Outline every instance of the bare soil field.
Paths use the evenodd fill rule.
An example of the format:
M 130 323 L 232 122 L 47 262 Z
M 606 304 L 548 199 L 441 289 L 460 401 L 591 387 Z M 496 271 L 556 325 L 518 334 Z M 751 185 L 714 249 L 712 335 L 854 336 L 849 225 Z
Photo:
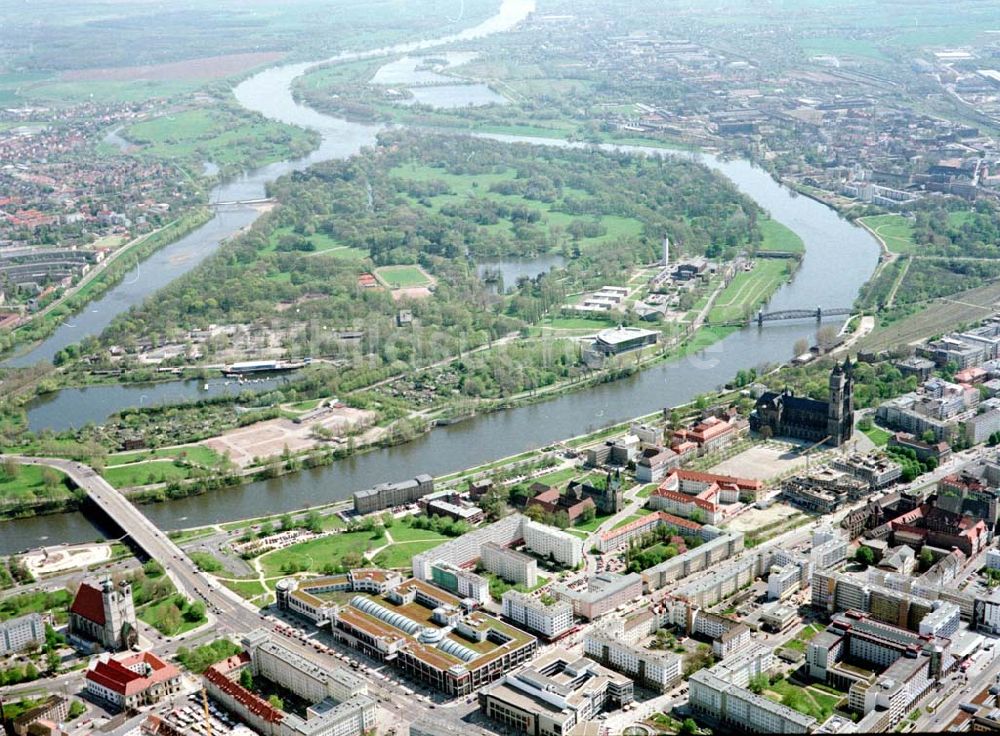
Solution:
M 806 464 L 806 457 L 793 452 L 787 445 L 777 443 L 769 443 L 754 446 L 711 468 L 711 472 L 739 477 L 765 481 Z
M 272 63 L 282 58 L 285 54 L 277 52 L 261 52 L 208 57 L 155 65 L 112 68 L 102 68 L 71 70 L 63 73 L 60 79 L 64 81 L 134 81 L 139 80 L 162 81 L 180 81 L 218 79 L 234 75 L 264 64 Z
M 255 458 L 267 458 L 281 455 L 286 447 L 293 453 L 309 449 L 324 443 L 313 436 L 312 428 L 318 424 L 329 430 L 334 437 L 341 436 L 350 429 L 370 426 L 376 420 L 373 412 L 346 407 L 335 409 L 312 421 L 297 423 L 284 418 L 269 420 L 227 432 L 220 436 L 199 443 L 221 454 L 229 453 L 230 459 L 241 468 L 251 464 Z M 359 446 L 373 440 L 382 430 L 374 427 L 356 440 Z

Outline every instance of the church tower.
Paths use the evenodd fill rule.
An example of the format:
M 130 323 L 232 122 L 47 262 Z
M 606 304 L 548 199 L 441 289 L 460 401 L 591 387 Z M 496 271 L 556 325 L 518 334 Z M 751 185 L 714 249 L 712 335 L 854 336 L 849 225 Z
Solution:
M 843 364 L 836 364 L 831 372 L 829 382 L 829 398 L 827 424 L 828 443 L 834 446 L 840 446 L 851 438 L 853 431 L 854 416 L 853 393 L 853 366 L 847 357 Z

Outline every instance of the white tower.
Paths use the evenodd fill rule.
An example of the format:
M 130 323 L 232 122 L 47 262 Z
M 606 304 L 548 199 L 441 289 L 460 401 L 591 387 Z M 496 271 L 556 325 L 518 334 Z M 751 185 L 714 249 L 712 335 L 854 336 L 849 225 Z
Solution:
M 669 245 L 670 245 L 668 237 L 664 237 L 663 244 L 663 264 L 665 270 L 669 267 Z

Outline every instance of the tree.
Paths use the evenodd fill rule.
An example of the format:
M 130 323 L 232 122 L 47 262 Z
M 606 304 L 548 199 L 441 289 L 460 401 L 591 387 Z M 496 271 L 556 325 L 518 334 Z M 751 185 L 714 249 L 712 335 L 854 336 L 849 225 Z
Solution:
M 58 652 L 53 651 L 48 653 L 46 660 L 47 671 L 51 673 L 57 673 L 61 665 L 62 659 Z
M 73 720 L 84 714 L 87 709 L 85 704 L 79 700 L 73 700 L 70 705 L 68 715 L 69 720 Z
M 793 357 L 797 357 L 806 353 L 809 351 L 809 341 L 805 338 L 800 338 L 794 343 L 793 352 Z
M 253 676 L 250 667 L 245 667 L 240 674 L 240 685 L 249 690 L 253 690 Z
M 754 693 L 759 695 L 765 691 L 770 683 L 768 675 L 765 673 L 760 673 L 750 678 L 748 685 L 748 688 Z
M 195 601 L 184 611 L 184 618 L 189 622 L 199 622 L 205 620 L 205 604 L 200 601 Z
M 918 556 L 921 571 L 925 571 L 933 565 L 934 561 L 934 556 L 930 549 L 926 546 L 924 546 Z
M 696 722 L 692 718 L 687 718 L 682 721 L 682 722 L 677 734 L 684 736 L 692 736 L 698 732 L 698 727 Z
M 532 504 L 525 509 L 524 514 L 533 521 L 538 522 L 542 521 L 546 513 L 544 508 L 540 505 L 536 504 Z
M 281 697 L 276 694 L 271 694 L 268 699 L 268 703 L 274 708 L 278 710 L 284 710 L 284 702 Z
M 870 547 L 864 546 L 860 546 L 855 554 L 855 559 L 858 563 L 867 567 L 873 564 L 875 560 L 875 556 L 873 551 Z
M 3 467 L 3 474 L 7 480 L 14 480 L 19 476 L 21 469 L 21 465 L 13 457 L 9 457 L 4 460 Z
M 839 329 L 833 325 L 823 325 L 817 330 L 816 337 L 817 344 L 821 351 L 825 353 L 837 345 L 839 338 Z

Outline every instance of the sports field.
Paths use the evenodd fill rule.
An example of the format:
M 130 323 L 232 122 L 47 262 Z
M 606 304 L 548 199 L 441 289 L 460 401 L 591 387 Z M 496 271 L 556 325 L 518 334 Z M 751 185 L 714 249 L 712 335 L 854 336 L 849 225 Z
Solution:
M 378 280 L 390 289 L 400 289 L 426 287 L 433 284 L 433 280 L 420 266 L 402 265 L 381 267 L 375 270 L 374 274 Z

